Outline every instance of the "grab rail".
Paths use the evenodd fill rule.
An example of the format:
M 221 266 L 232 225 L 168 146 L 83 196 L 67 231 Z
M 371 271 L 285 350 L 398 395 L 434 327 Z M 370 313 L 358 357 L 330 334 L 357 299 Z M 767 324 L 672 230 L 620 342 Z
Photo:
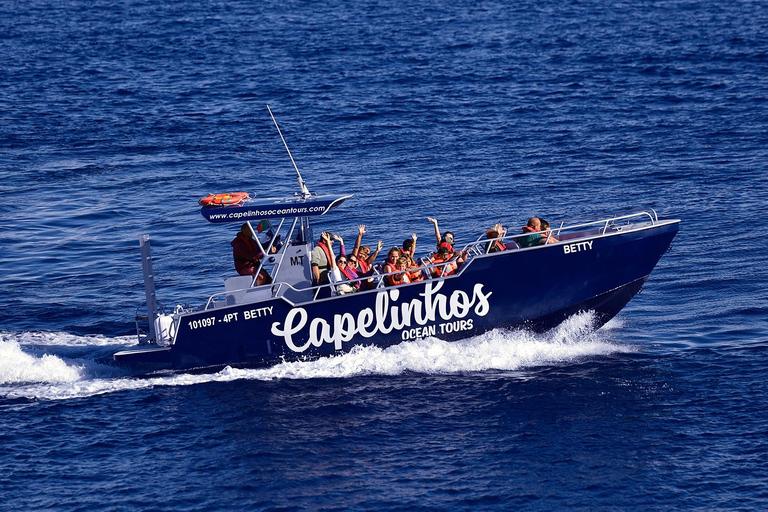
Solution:
M 647 211 L 614 214 L 610 217 L 594 221 L 584 222 L 580 222 L 573 224 L 567 224 L 565 223 L 581 221 L 582 219 L 567 221 L 561 221 L 557 227 L 551 227 L 550 229 L 527 233 L 510 234 L 505 230 L 504 236 L 491 239 L 479 237 L 477 240 L 466 245 L 462 250 L 477 252 L 478 248 L 484 244 L 489 244 L 497 240 L 504 242 L 512 241 L 516 243 L 519 239 L 533 235 L 541 235 L 545 237 L 545 244 L 550 242 L 553 237 L 558 238 L 564 234 L 582 231 L 589 228 L 597 229 L 597 235 L 604 235 L 609 229 L 612 226 L 623 221 L 627 221 L 622 226 L 631 226 L 630 219 L 642 219 L 647 218 L 653 226 L 658 222 L 658 216 L 655 210 L 651 209 Z M 623 228 L 617 228 L 618 232 Z M 590 235 L 582 235 L 585 237 Z
M 624 227 L 632 225 L 630 220 L 647 218 L 653 226 L 659 222 L 657 212 L 652 209 L 645 211 L 629 213 L 617 213 L 610 217 L 595 221 L 567 224 L 575 221 L 561 221 L 558 227 L 531 233 L 520 233 L 512 235 L 505 231 L 504 236 L 492 239 L 480 238 L 467 244 L 459 251 L 467 255 L 466 261 L 460 264 L 457 272 L 448 276 L 444 276 L 445 266 L 456 263 L 453 259 L 439 264 L 427 263 L 421 258 L 422 265 L 406 270 L 411 271 L 418 269 L 424 270 L 428 275 L 428 279 L 448 279 L 462 274 L 477 255 L 487 255 L 487 246 L 496 240 L 517 243 L 517 239 L 532 235 L 544 235 L 548 243 L 553 237 L 558 238 L 570 232 L 576 231 L 580 233 L 588 228 L 597 229 L 596 233 L 582 236 L 605 235 L 611 226 L 615 226 L 617 222 L 624 222 L 616 231 L 622 231 Z M 244 292 L 271 287 L 271 298 L 277 298 L 282 297 L 292 305 L 297 304 L 283 296 L 290 290 L 297 292 L 311 292 L 314 299 L 323 288 L 335 288 L 339 283 L 329 283 L 303 288 L 297 288 L 289 283 L 281 282 L 257 287 L 253 286 L 236 290 L 228 290 L 211 295 L 206 303 L 204 310 L 209 309 L 216 299 L 240 292 Z M 406 271 L 399 270 L 387 273 L 376 272 L 370 276 L 360 277 L 360 281 L 373 278 L 377 281 L 377 285 L 370 290 L 376 290 L 386 285 L 386 277 L 397 274 L 401 274 Z M 438 276 L 434 276 L 433 269 L 441 269 Z M 578 240 L 581 237 L 568 240 Z
M 311 292 L 314 301 L 319 291 L 325 288 L 333 288 L 348 281 L 340 281 L 342 282 L 330 283 L 303 288 L 296 288 L 292 284 L 284 282 L 270 284 L 257 287 L 251 287 L 225 291 L 216 293 L 210 296 L 207 301 L 204 310 L 210 309 L 212 304 L 218 299 L 230 295 L 260 289 L 272 288 L 271 298 L 277 298 L 282 297 L 290 290 L 297 292 Z M 426 270 L 429 275 L 428 279 L 436 279 L 449 278 L 462 273 L 464 269 L 470 263 L 469 259 L 462 264 L 456 273 L 449 276 L 443 276 L 444 268 L 455 261 L 449 261 L 437 264 L 429 264 L 411 268 L 405 271 L 400 270 L 386 273 L 377 273 L 371 276 L 365 276 L 351 281 L 364 280 L 372 278 L 377 281 L 377 285 L 370 290 L 375 290 L 386 286 L 386 277 L 416 270 Z M 435 277 L 430 269 L 442 269 L 439 277 Z M 295 303 L 285 298 L 290 303 L 294 305 Z

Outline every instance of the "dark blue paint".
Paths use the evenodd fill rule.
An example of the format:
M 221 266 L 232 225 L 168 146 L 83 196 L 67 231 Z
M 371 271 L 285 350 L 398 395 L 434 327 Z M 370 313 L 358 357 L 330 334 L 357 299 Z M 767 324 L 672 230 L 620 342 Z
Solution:
M 764 2 L 707 0 L 519 2 L 286 2 L 9 0 L 0 6 L 0 432 L 0 504 L 10 510 L 591 510 L 766 509 L 768 258 L 763 241 L 768 200 L 768 7 Z M 398 245 L 414 231 L 424 252 L 434 243 L 426 216 L 434 216 L 464 244 L 498 221 L 519 228 L 531 214 L 553 220 L 654 206 L 662 217 L 684 220 L 671 252 L 662 258 L 641 293 L 603 330 L 586 335 L 577 316 L 555 332 L 493 331 L 464 342 L 409 344 L 310 363 L 287 363 L 263 370 L 139 379 L 97 362 L 133 341 L 134 308 L 144 302 L 137 238 L 152 233 L 158 296 L 168 306 L 216 293 L 232 271 L 230 243 L 235 231 L 203 222 L 195 200 L 213 191 L 243 190 L 277 198 L 293 194 L 295 172 L 264 106 L 269 102 L 310 190 L 353 193 L 356 197 L 322 222 L 352 245 L 358 222 L 369 226 L 365 241 Z M 547 280 L 551 267 L 535 262 L 512 271 L 518 279 Z
M 281 298 L 236 306 L 192 312 L 181 317 L 173 346 L 152 351 L 145 347 L 134 353 L 122 352 L 117 361 L 134 369 L 187 369 L 228 365 L 245 366 L 337 355 L 359 346 L 390 346 L 402 340 L 422 338 L 406 334 L 410 328 L 436 326 L 434 337 L 445 340 L 454 340 L 484 333 L 496 328 L 526 328 L 540 332 L 552 329 L 568 317 L 581 311 L 594 311 L 596 329 L 612 319 L 642 286 L 661 256 L 667 251 L 678 229 L 677 223 L 649 227 L 643 230 L 581 240 L 590 243 L 589 251 L 566 253 L 564 245 L 549 245 L 480 256 L 468 261 L 465 269 L 453 276 L 393 288 L 368 291 L 295 305 Z M 455 293 L 463 293 L 472 304 L 469 313 L 459 316 L 449 312 L 444 318 L 436 303 L 450 304 Z M 425 317 L 430 310 L 435 318 L 422 324 L 415 322 L 415 313 L 404 313 L 401 304 L 419 303 L 419 314 Z M 516 269 L 537 266 L 552 269 L 544 276 L 529 274 L 517 276 Z M 330 331 L 329 337 L 340 341 L 318 339 L 325 331 L 312 325 L 319 318 Z M 352 329 L 344 316 L 351 316 L 356 334 L 344 340 L 341 331 Z M 289 313 L 296 308 L 302 310 L 303 321 L 288 321 Z M 359 315 L 364 310 L 370 313 L 367 323 Z M 455 330 L 453 322 L 467 322 Z M 287 335 L 276 335 L 274 325 Z M 358 330 L 364 322 L 366 335 Z
M 305 198 L 298 197 L 293 200 L 277 199 L 267 200 L 250 199 L 242 204 L 225 206 L 207 206 L 200 209 L 201 215 L 208 221 L 215 224 L 226 223 L 242 223 L 246 221 L 257 221 L 263 219 L 279 219 L 289 216 L 296 216 L 311 217 L 320 216 L 339 206 L 346 200 L 348 196 L 328 195 Z

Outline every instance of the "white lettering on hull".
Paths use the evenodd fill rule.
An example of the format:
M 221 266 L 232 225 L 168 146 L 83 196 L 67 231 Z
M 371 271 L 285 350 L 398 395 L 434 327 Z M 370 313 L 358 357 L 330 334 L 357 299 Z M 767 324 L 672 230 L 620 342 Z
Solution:
M 272 315 L 273 305 L 265 307 L 254 309 L 244 311 L 244 319 L 247 320 L 259 318 L 263 316 Z
M 364 308 L 355 315 L 348 313 L 335 314 L 331 323 L 322 318 L 314 318 L 309 323 L 309 339 L 302 344 L 293 338 L 307 326 L 308 315 L 305 309 L 300 307 L 294 308 L 288 312 L 283 323 L 273 322 L 271 329 L 273 335 L 283 337 L 286 346 L 291 350 L 300 354 L 312 346 L 320 348 L 324 343 L 333 344 L 336 350 L 342 350 L 344 342 L 351 341 L 357 334 L 367 339 L 377 334 L 387 334 L 393 331 L 402 331 L 401 339 L 413 339 L 435 335 L 438 328 L 442 334 L 473 328 L 473 320 L 461 320 L 471 313 L 481 317 L 488 314 L 490 306 L 488 300 L 493 292 L 483 293 L 483 284 L 475 284 L 471 296 L 462 290 L 455 290 L 449 297 L 439 292 L 445 282 L 427 283 L 424 291 L 411 301 L 397 304 L 399 289 L 393 289 L 377 293 L 374 308 Z M 438 320 L 445 322 L 436 326 L 430 324 Z
M 588 250 L 592 250 L 593 240 L 584 242 L 569 244 L 563 246 L 564 254 L 569 254 Z

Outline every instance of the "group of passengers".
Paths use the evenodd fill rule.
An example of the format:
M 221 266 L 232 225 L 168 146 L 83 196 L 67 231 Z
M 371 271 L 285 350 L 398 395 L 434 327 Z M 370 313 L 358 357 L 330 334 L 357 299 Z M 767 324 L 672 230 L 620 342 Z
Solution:
M 373 264 L 382 249 L 383 241 L 378 241 L 374 252 L 369 245 L 361 245 L 366 229 L 364 224 L 359 225 L 357 238 L 352 252 L 348 254 L 341 236 L 324 231 L 310 255 L 313 285 L 335 284 L 337 293 L 344 294 L 375 288 L 377 284 L 375 273 L 383 274 L 386 286 L 393 286 L 421 281 L 429 277 L 442 277 L 454 274 L 467 259 L 468 253 L 454 248 L 455 238 L 450 230 L 441 235 L 437 219 L 429 216 L 428 221 L 432 223 L 437 244 L 435 252 L 420 262 L 415 259 L 417 238 L 415 233 L 403 241 L 402 247 L 394 247 L 390 249 L 384 262 L 377 267 Z M 504 243 L 506 231 L 500 222 L 486 231 L 486 253 L 494 253 L 504 251 L 514 247 L 529 247 L 557 242 L 546 220 L 535 217 L 531 217 L 519 236 L 512 237 L 513 242 Z M 241 275 L 256 276 L 256 285 L 271 284 L 271 278 L 260 265 L 262 254 L 252 237 L 254 233 L 246 222 L 232 243 L 236 270 Z M 335 240 L 340 246 L 339 255 L 334 255 L 333 246 Z M 330 287 L 324 287 L 325 292 L 317 296 L 330 295 Z
M 555 243 L 559 241 L 552 236 L 552 232 L 549 224 L 546 220 L 535 217 L 529 218 L 527 225 L 522 230 L 525 236 L 516 237 L 515 240 L 519 247 L 532 247 L 545 244 Z
M 323 232 L 320 239 L 311 253 L 310 257 L 312 272 L 313 284 L 329 284 L 332 278 L 334 282 L 340 283 L 337 287 L 339 293 L 350 293 L 360 290 L 370 289 L 375 287 L 373 276 L 374 272 L 373 263 L 381 250 L 383 242 L 379 241 L 375 251 L 371 254 L 371 248 L 366 245 L 361 245 L 362 237 L 365 232 L 365 225 L 359 225 L 359 233 L 352 253 L 347 255 L 346 248 L 342 237 L 328 232 Z M 334 256 L 333 245 L 334 241 L 339 241 L 340 249 L 338 256 Z
M 441 235 L 437 219 L 427 218 L 433 223 L 437 245 L 435 253 L 422 262 L 418 262 L 415 256 L 418 237 L 415 233 L 403 241 L 402 247 L 391 247 L 384 262 L 375 269 L 374 261 L 384 243 L 380 240 L 373 255 L 369 246 L 361 245 L 363 236 L 366 232 L 365 224 L 359 226 L 356 242 L 351 254 L 347 254 L 343 239 L 339 236 L 324 232 L 311 255 L 311 262 L 314 284 L 325 284 L 334 283 L 337 293 L 344 294 L 375 288 L 378 284 L 374 276 L 377 272 L 383 276 L 384 282 L 387 286 L 394 286 L 422 281 L 430 275 L 435 278 L 454 274 L 467 257 L 466 253 L 454 250 L 454 233 L 448 232 Z M 334 240 L 340 243 L 340 254 L 334 258 L 332 248 Z

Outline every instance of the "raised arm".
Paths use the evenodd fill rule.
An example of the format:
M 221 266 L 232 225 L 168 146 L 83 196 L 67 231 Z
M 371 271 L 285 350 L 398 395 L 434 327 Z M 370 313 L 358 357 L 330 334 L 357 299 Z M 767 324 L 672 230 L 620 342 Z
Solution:
M 332 235 L 328 232 L 322 232 L 321 238 L 325 243 L 328 248 L 330 256 L 329 266 L 331 270 L 336 267 L 335 256 L 332 249 Z
M 369 265 L 372 265 L 375 260 L 377 256 L 381 250 L 383 244 L 383 240 L 379 240 L 377 246 L 376 251 L 370 256 L 369 257 L 367 261 Z
M 412 232 L 412 236 L 413 244 L 410 251 L 410 255 L 411 263 L 415 263 L 416 246 L 417 238 L 417 234 Z
M 357 258 L 360 247 L 363 235 L 366 233 L 365 225 L 364 224 L 360 224 L 358 228 L 358 234 L 352 253 Z
M 345 256 L 346 256 L 346 252 L 344 243 L 343 238 L 339 235 L 333 234 L 333 238 L 338 241 L 340 245 L 340 249 L 339 254 Z
M 438 222 L 436 218 L 428 217 L 428 221 L 432 222 L 434 226 L 435 233 L 436 239 L 436 243 L 439 245 L 441 242 L 441 237 L 438 225 Z

